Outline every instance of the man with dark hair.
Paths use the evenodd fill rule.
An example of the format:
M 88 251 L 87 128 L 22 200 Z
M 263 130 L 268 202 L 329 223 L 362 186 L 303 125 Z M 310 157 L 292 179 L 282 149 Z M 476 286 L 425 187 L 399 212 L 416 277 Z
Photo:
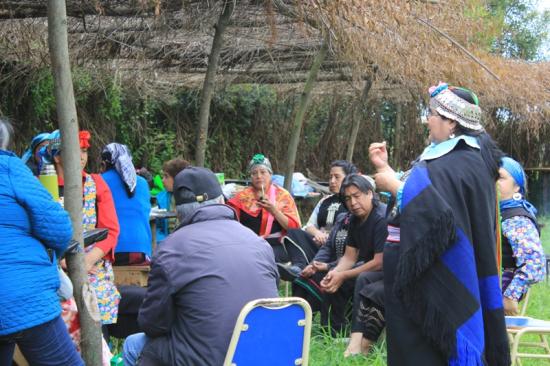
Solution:
M 268 243 L 238 222 L 234 211 L 224 204 L 221 188 L 215 175 L 207 168 L 189 167 L 179 173 L 174 179 L 174 193 L 180 225 L 176 231 L 164 241 L 153 258 L 146 297 L 140 309 L 138 321 L 145 334 L 141 333 L 128 337 L 124 345 L 124 355 L 125 365 L 135 365 L 139 358 L 139 365 L 222 365 L 240 309 L 248 302 L 259 298 L 277 297 L 277 270 L 272 249 Z
M 348 239 L 343 255 L 338 261 L 335 267 L 329 269 L 327 265 L 324 269 L 329 271 L 320 284 L 326 293 L 322 312 L 329 312 L 328 316 L 333 332 L 337 333 L 345 329 L 346 323 L 345 310 L 349 301 L 354 295 L 356 280 L 358 284 L 357 292 L 362 290 L 368 284 L 374 282 L 382 283 L 382 259 L 384 244 L 387 237 L 387 223 L 385 219 L 385 205 L 381 204 L 375 196 L 373 183 L 366 177 L 359 174 L 352 174 L 347 176 L 342 183 L 340 190 L 340 195 L 352 215 L 349 226 Z M 359 301 L 354 301 L 352 332 L 362 332 L 363 323 L 357 321 Z M 361 349 L 349 348 L 345 354 L 359 353 Z M 377 291 L 381 298 L 383 292 L 383 286 L 381 291 Z M 317 264 L 318 268 L 322 264 Z M 327 318 L 326 314 L 323 318 Z

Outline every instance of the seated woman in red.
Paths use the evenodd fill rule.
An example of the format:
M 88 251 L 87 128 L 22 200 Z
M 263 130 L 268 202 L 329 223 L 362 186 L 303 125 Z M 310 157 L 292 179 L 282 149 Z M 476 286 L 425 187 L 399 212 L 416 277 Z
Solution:
M 271 179 L 273 172 L 269 160 L 262 154 L 255 154 L 247 167 L 251 177 L 251 185 L 238 193 L 228 201 L 229 205 L 236 209 L 239 220 L 242 224 L 264 238 L 273 248 L 276 262 L 288 262 L 288 256 L 281 242 L 288 229 L 299 228 L 301 224 L 296 205 L 290 193 L 283 188 L 273 184 Z

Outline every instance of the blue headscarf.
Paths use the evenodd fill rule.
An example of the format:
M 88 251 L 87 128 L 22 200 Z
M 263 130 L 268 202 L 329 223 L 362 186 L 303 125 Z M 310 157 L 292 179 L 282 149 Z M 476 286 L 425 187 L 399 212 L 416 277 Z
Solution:
M 59 130 L 55 130 L 49 134 L 46 138 L 48 141 L 48 145 L 44 146 L 39 150 L 39 154 L 41 157 L 41 164 L 45 163 L 52 164 L 54 163 L 54 157 L 60 154 L 61 150 L 61 135 Z
M 34 151 L 39 144 L 47 140 L 48 140 L 49 133 L 40 133 L 33 138 L 29 147 L 28 148 L 23 154 L 21 158 L 25 164 L 28 160 L 32 158 Z
M 511 175 L 519 189 L 520 198 L 518 199 L 514 198 L 500 201 L 500 210 L 502 211 L 506 209 L 517 207 L 522 207 L 534 216 L 536 216 L 537 211 L 535 207 L 529 202 L 525 200 L 526 188 L 526 181 L 527 179 L 523 169 L 520 163 L 509 157 L 503 157 L 501 160 L 501 167 L 507 171 Z

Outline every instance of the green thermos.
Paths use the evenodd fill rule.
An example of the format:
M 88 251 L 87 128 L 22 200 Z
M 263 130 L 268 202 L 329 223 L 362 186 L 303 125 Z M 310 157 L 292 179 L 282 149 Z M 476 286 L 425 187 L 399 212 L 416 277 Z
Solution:
M 54 201 L 59 202 L 59 194 L 58 179 L 55 168 L 53 164 L 44 164 L 40 173 L 39 179 L 42 184 L 48 191 L 53 197 Z

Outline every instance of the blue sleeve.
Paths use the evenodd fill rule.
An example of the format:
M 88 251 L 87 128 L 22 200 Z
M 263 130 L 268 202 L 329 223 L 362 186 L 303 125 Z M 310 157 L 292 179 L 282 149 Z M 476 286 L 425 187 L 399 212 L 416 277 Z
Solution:
M 328 263 L 332 261 L 333 260 L 335 256 L 331 254 L 336 251 L 335 250 L 329 241 L 327 240 L 326 244 L 321 246 L 315 256 L 313 260 L 324 263 Z
M 72 237 L 72 225 L 69 216 L 59 203 L 53 201 L 52 197 L 49 193 L 42 185 L 36 177 L 34 177 L 28 167 L 18 158 L 13 158 L 9 160 L 9 171 L 8 175 L 15 198 L 20 205 L 25 208 L 29 218 L 32 235 L 43 243 L 48 248 L 53 249 L 58 257 L 65 251 Z
M 528 217 L 520 216 L 514 216 L 502 222 L 502 233 L 508 240 L 512 248 L 514 257 L 518 268 L 515 272 L 513 279 L 503 294 L 506 297 L 518 300 L 525 294 L 530 286 L 543 280 L 545 275 L 545 266 L 546 260 L 538 232 L 535 226 Z
M 148 183 L 144 178 L 138 176 L 138 182 L 141 186 L 142 196 L 142 210 L 146 213 L 146 217 L 147 223 L 146 227 L 148 238 L 147 237 L 148 242 L 152 242 L 152 236 L 151 229 L 149 223 L 149 215 L 151 211 L 151 200 Z
M 405 182 L 402 182 L 399 187 L 397 191 L 396 198 L 396 204 L 397 208 L 401 211 L 402 207 L 402 199 Z

